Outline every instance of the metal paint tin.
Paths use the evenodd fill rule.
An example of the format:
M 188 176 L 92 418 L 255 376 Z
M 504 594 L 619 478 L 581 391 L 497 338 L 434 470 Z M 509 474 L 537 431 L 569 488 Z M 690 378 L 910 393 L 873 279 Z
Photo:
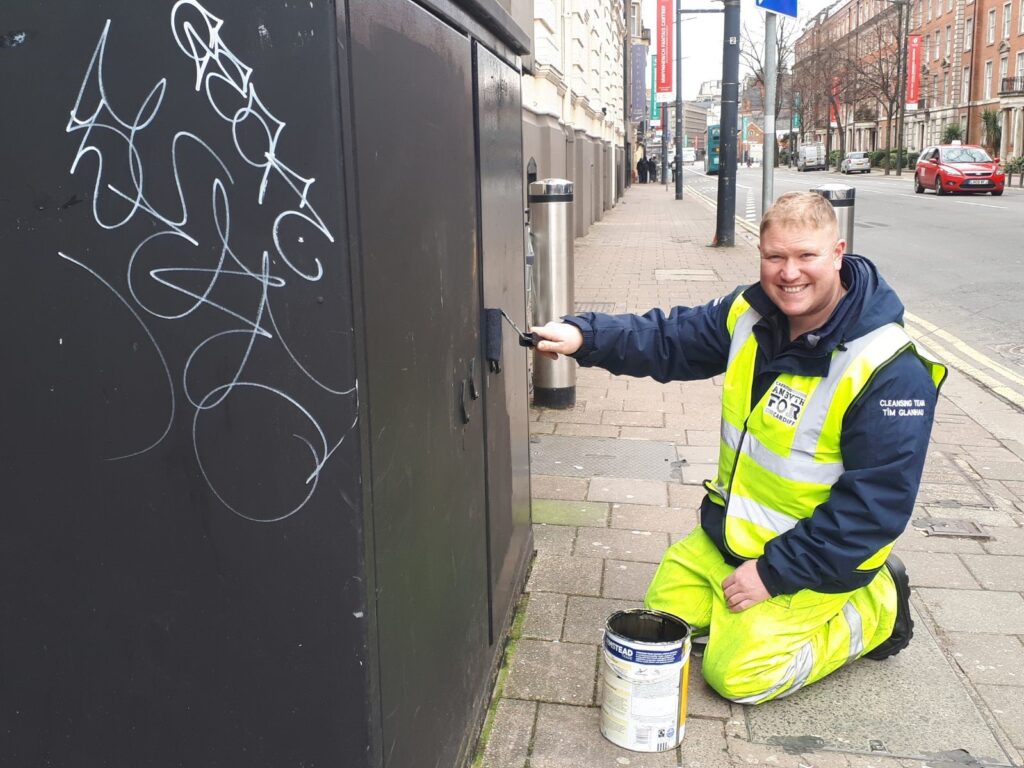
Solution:
M 601 733 L 612 743 L 630 750 L 644 752 L 660 752 L 672 749 L 680 743 L 684 735 L 691 641 L 691 629 L 683 620 L 666 613 L 649 610 L 630 610 L 614 613 L 607 621 L 604 639 L 603 699 L 601 713 Z

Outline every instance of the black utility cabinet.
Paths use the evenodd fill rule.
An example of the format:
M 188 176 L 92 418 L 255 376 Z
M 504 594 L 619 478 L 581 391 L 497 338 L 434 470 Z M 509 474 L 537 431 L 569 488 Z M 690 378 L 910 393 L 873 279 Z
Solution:
M 470 758 L 530 551 L 526 354 L 506 328 L 499 373 L 485 359 L 484 309 L 499 308 L 526 324 L 519 56 L 527 39 L 494 0 L 296 0 L 12 1 L 0 13 L 0 236 L 3 343 L 0 539 L 0 764 L 7 768 L 176 767 L 405 768 L 462 766 Z

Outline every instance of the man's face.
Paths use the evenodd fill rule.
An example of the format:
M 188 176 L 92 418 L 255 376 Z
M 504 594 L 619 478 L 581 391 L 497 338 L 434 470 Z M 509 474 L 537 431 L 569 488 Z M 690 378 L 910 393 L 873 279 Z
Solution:
M 842 296 L 840 273 L 845 242 L 837 239 L 834 230 L 797 226 L 770 226 L 760 240 L 760 282 L 769 297 L 789 319 L 791 330 L 797 334 L 813 330 L 825 322 Z

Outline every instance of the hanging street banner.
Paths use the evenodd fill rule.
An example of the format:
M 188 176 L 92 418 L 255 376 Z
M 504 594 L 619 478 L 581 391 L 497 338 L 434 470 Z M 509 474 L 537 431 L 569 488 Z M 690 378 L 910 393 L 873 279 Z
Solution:
M 649 116 L 652 123 L 660 122 L 660 111 L 659 104 L 656 98 L 656 78 L 658 55 L 651 56 L 652 64 L 650 86 L 650 99 Z
M 673 8 L 674 0 L 657 0 L 657 33 L 656 44 L 657 48 L 656 67 L 657 76 L 656 83 L 656 98 L 658 102 L 674 101 L 672 64 L 673 66 L 673 47 L 672 43 L 673 27 Z
M 906 100 L 908 109 L 916 109 L 920 97 L 920 80 L 922 36 L 917 34 L 907 36 L 907 73 Z
M 630 116 L 631 120 L 639 121 L 645 119 L 647 81 L 646 74 L 646 66 L 648 55 L 648 46 L 640 44 L 634 44 L 631 48 L 631 93 Z
M 789 16 L 795 19 L 798 15 L 797 10 L 797 0 L 755 0 L 757 6 L 763 10 L 783 15 Z

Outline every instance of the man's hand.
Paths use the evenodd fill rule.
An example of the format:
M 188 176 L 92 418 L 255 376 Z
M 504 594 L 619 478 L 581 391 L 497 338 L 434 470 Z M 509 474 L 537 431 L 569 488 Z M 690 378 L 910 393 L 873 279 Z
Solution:
M 576 326 L 566 323 L 551 321 L 540 327 L 533 327 L 529 329 L 543 339 L 536 345 L 536 350 L 545 357 L 552 359 L 557 359 L 559 354 L 570 355 L 577 351 L 582 345 L 583 341 L 582 333 Z
M 750 560 L 740 565 L 735 571 L 722 582 L 723 589 L 729 609 L 734 613 L 743 611 L 769 598 L 770 595 L 764 586 L 756 568 L 756 561 Z

